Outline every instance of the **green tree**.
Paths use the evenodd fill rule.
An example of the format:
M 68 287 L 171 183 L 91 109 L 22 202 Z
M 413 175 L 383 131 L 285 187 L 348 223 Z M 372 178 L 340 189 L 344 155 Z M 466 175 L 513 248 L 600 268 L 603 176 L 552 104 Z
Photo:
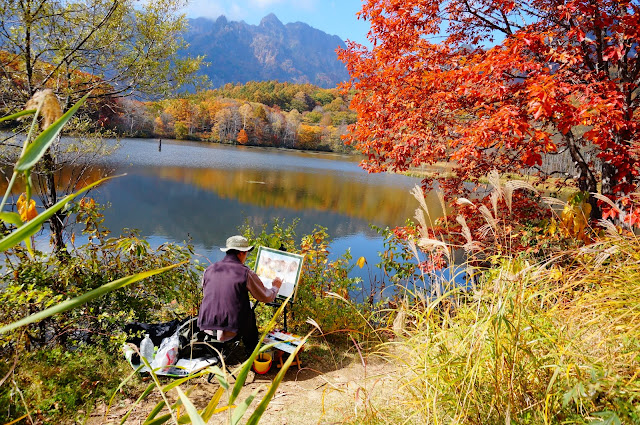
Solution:
M 188 135 L 188 127 L 181 121 L 176 121 L 174 127 L 174 133 L 176 138 L 182 140 L 186 139 Z
M 308 111 L 312 110 L 315 105 L 314 101 L 308 94 L 303 91 L 298 91 L 293 98 L 290 103 L 291 109 L 295 109 L 301 112 Z
M 72 2 L 45 0 L 0 0 L 0 46 L 4 53 L 0 61 L 0 78 L 9 82 L 12 87 L 13 102 L 4 102 L 13 109 L 20 108 L 38 89 L 51 88 L 64 100 L 63 110 L 91 89 L 93 97 L 137 95 L 166 95 L 192 79 L 200 64 L 201 58 L 180 59 L 176 53 L 185 45 L 181 35 L 186 28 L 186 19 L 177 13 L 182 3 L 176 0 L 161 0 L 139 4 L 131 0 L 83 0 Z
M 308 113 L 304 115 L 304 120 L 308 123 L 316 124 L 319 123 L 323 116 L 322 112 L 317 111 L 313 111 Z
M 49 0 L 0 0 L 0 85 L 1 91 L 0 114 L 19 110 L 38 89 L 51 88 L 62 101 L 63 110 L 91 90 L 94 111 L 98 100 L 131 95 L 166 95 L 186 82 L 193 82 L 193 76 L 200 64 L 201 58 L 180 59 L 176 52 L 185 45 L 181 35 L 186 27 L 186 19 L 177 13 L 183 2 L 176 0 L 162 0 L 141 3 L 130 0 L 80 0 L 72 2 Z M 55 142 L 43 158 L 40 171 L 44 180 L 42 200 L 45 209 L 57 202 L 56 173 L 62 168 Z M 63 249 L 62 232 L 67 213 L 59 210 L 50 222 L 55 252 Z
M 328 104 L 332 102 L 336 97 L 335 89 L 333 90 L 323 89 L 319 89 L 311 94 L 312 99 L 316 102 L 323 106 Z
M 335 112 L 339 112 L 344 110 L 348 108 L 344 101 L 341 97 L 337 97 L 327 105 L 324 106 L 324 110 L 327 111 Z

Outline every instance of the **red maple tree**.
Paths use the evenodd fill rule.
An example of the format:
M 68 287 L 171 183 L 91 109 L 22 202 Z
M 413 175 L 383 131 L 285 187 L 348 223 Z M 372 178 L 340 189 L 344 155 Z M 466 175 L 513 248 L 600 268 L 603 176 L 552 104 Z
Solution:
M 350 41 L 338 54 L 347 65 L 351 78 L 344 88 L 356 90 L 351 106 L 358 112 L 358 122 L 352 126 L 347 140 L 368 156 L 363 166 L 370 171 L 402 171 L 411 167 L 443 161 L 455 163 L 455 177 L 442 182 L 444 189 L 452 193 L 462 193 L 470 187 L 460 183 L 465 180 L 475 181 L 493 169 L 503 172 L 534 172 L 544 179 L 556 174 L 573 179 L 580 191 L 598 192 L 615 198 L 636 190 L 638 181 L 638 87 L 640 68 L 638 53 L 640 34 L 638 1 L 594 0 L 527 0 L 520 2 L 505 0 L 365 0 L 359 17 L 370 21 L 371 29 L 368 35 L 372 49 Z M 567 169 L 555 170 L 543 167 L 543 158 L 561 153 L 568 155 L 575 168 L 567 177 Z M 600 216 L 600 208 L 593 208 L 593 218 Z

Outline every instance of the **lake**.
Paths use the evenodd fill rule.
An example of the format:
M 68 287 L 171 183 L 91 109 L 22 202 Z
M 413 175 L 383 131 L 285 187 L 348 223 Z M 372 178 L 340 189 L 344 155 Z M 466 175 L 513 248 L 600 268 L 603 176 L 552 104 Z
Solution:
M 417 203 L 408 191 L 420 181 L 416 178 L 391 174 L 370 174 L 358 167 L 359 159 L 342 155 L 164 140 L 159 152 L 157 140 L 139 139 L 123 139 L 119 151 L 104 160 L 104 165 L 114 168 L 115 172 L 128 175 L 107 182 L 93 194 L 97 201 L 111 203 L 111 208 L 105 212 L 105 224 L 114 232 L 126 227 L 137 229 L 152 242 L 181 242 L 190 237 L 197 253 L 211 261 L 223 258 L 219 247 L 246 222 L 256 227 L 271 223 L 276 218 L 286 219 L 287 224 L 298 217 L 297 236 L 310 233 L 316 225 L 324 226 L 333 240 L 333 252 L 341 252 L 350 247 L 354 257 L 364 256 L 368 259 L 377 259 L 377 253 L 382 247 L 382 239 L 369 225 L 393 227 L 404 224 L 414 213 Z
M 125 228 L 137 229 L 154 247 L 166 241 L 181 243 L 188 239 L 203 262 L 214 262 L 224 255 L 219 249 L 230 235 L 237 233 L 245 222 L 257 229 L 279 217 L 289 223 L 298 218 L 297 237 L 310 233 L 316 225 L 325 227 L 332 240 L 331 249 L 333 259 L 350 249 L 355 260 L 363 255 L 371 266 L 378 262 L 378 252 L 383 249 L 383 239 L 369 226 L 392 227 L 402 225 L 413 216 L 418 203 L 408 192 L 421 181 L 417 178 L 393 174 L 370 174 L 360 168 L 356 157 L 325 153 L 316 153 L 276 149 L 164 140 L 160 152 L 157 139 L 121 139 L 121 148 L 112 155 L 101 159 L 93 181 L 106 168 L 124 176 L 110 180 L 89 194 L 99 202 L 111 205 L 104 213 L 106 227 L 117 235 Z M 429 194 L 428 202 L 438 214 L 439 203 L 435 194 Z M 356 270 L 365 280 L 369 272 Z

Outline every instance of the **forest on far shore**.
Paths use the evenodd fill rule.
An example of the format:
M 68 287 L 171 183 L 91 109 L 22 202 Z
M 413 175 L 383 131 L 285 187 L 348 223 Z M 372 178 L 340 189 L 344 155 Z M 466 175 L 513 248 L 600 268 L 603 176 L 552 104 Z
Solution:
M 143 102 L 128 98 L 118 100 L 116 112 L 108 126 L 115 128 L 119 135 L 133 137 L 149 137 L 208 141 L 218 143 L 281 147 L 308 150 L 320 150 L 347 153 L 352 149 L 344 145 L 341 136 L 346 134 L 348 125 L 356 122 L 356 113 L 349 108 L 349 96 L 342 94 L 339 89 L 325 89 L 309 84 L 297 84 L 273 81 L 240 84 L 228 84 L 218 89 L 205 91 L 177 98 L 148 102 Z

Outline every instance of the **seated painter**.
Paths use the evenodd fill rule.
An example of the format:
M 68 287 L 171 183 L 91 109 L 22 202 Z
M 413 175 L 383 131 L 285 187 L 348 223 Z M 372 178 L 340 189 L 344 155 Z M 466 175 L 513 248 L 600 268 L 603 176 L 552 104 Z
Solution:
M 259 336 L 254 313 L 249 300 L 249 292 L 257 301 L 266 302 L 273 302 L 283 282 L 280 278 L 275 278 L 272 283 L 273 288 L 266 288 L 258 276 L 244 264 L 248 254 L 253 248 L 243 236 L 238 235 L 227 238 L 226 247 L 220 250 L 227 253 L 223 259 L 210 265 L 205 271 L 203 277 L 203 298 L 198 317 L 198 327 L 207 333 L 214 336 L 220 341 L 227 341 L 237 336 L 242 338 L 247 354 L 252 353 L 259 341 Z

